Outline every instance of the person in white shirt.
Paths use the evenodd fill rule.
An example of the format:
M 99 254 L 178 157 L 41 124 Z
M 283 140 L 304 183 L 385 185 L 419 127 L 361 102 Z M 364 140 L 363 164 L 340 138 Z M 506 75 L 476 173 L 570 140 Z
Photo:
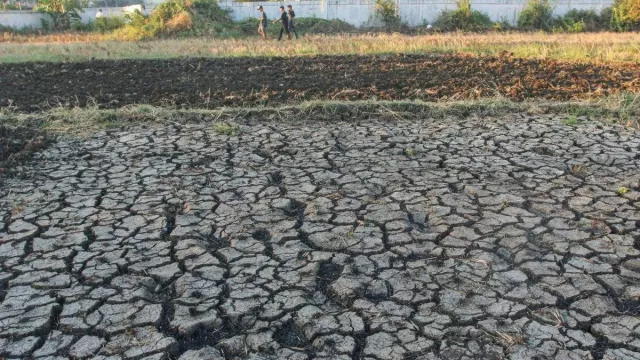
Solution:
M 103 9 L 99 9 L 95 16 L 96 19 L 100 18 L 104 16 L 102 10 Z
M 261 15 L 258 18 L 259 21 L 258 32 L 262 37 L 264 39 L 266 39 L 266 33 L 265 33 L 267 26 L 268 23 L 267 16 L 262 6 L 260 6 L 256 9 L 260 12 Z

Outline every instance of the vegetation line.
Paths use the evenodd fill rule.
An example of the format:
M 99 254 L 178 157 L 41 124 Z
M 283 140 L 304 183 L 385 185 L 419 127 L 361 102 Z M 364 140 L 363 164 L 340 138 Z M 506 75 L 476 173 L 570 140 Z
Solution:
M 562 16 L 554 16 L 550 0 L 530 0 L 519 16 L 517 29 L 541 33 L 507 33 L 516 29 L 504 21 L 494 22 L 485 14 L 472 8 L 470 0 L 457 0 L 457 9 L 442 12 L 433 23 L 411 29 L 398 17 L 394 0 L 376 0 L 375 14 L 371 23 L 384 24 L 383 33 L 373 34 L 343 35 L 360 31 L 343 21 L 314 18 L 296 18 L 296 30 L 306 35 L 303 40 L 287 43 L 272 41 L 279 29 L 275 25 L 267 28 L 271 42 L 256 38 L 257 19 L 234 21 L 227 10 L 222 9 L 215 0 L 168 0 L 161 3 L 148 15 L 135 11 L 122 17 L 102 17 L 89 24 L 81 23 L 78 14 L 84 1 L 60 1 L 38 0 L 38 8 L 51 16 L 49 21 L 43 19 L 44 31 L 17 31 L 0 26 L 0 63 L 32 61 L 76 61 L 94 59 L 149 59 L 188 56 L 232 57 L 243 56 L 298 56 L 322 54 L 372 54 L 433 52 L 446 53 L 494 54 L 503 51 L 513 52 L 515 56 L 537 58 L 597 62 L 640 62 L 640 35 L 626 31 L 640 29 L 640 0 L 616 0 L 614 5 L 597 13 L 593 10 L 571 10 Z M 465 35 L 454 31 L 480 32 L 485 34 Z
M 334 55 L 351 54 L 366 55 L 400 53 L 455 53 L 481 55 L 496 55 L 507 50 L 517 57 L 594 63 L 615 62 L 625 62 L 640 63 L 640 33 L 592 33 L 570 34 L 521 33 L 497 33 L 475 34 L 449 33 L 416 36 L 393 34 L 337 35 L 333 36 L 311 35 L 296 41 L 288 42 L 263 41 L 256 38 L 228 39 L 195 38 L 165 39 L 137 42 L 83 42 L 84 38 L 73 35 L 50 35 L 46 43 L 0 43 L 0 63 L 10 63 L 36 61 L 85 61 L 93 59 L 146 59 L 188 57 L 247 57 Z
M 49 133 L 82 135 L 103 129 L 134 125 L 153 125 L 179 123 L 206 122 L 249 123 L 259 121 L 274 121 L 291 122 L 297 125 L 311 121 L 354 121 L 369 120 L 384 121 L 438 119 L 476 117 L 494 118 L 516 114 L 553 114 L 563 117 L 569 123 L 573 123 L 580 119 L 586 119 L 617 123 L 629 127 L 640 128 L 640 94 L 626 94 L 591 101 L 573 102 L 552 102 L 536 100 L 521 102 L 514 102 L 500 98 L 432 103 L 417 101 L 319 101 L 276 107 L 201 109 L 175 109 L 142 105 L 132 105 L 117 109 L 79 108 L 73 109 L 55 108 L 45 112 L 29 114 L 13 112 L 9 109 L 0 109 L 0 124 L 9 127 L 20 127 L 37 128 Z

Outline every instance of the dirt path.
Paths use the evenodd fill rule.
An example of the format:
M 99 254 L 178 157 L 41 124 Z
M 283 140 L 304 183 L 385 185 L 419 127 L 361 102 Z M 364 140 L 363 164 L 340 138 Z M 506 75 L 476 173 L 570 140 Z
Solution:
M 101 107 L 119 107 L 129 104 L 144 103 L 188 107 L 209 107 L 290 103 L 315 99 L 345 100 L 378 99 L 390 100 L 411 99 L 433 100 L 473 98 L 500 95 L 517 100 L 536 98 L 567 100 L 612 94 L 622 91 L 640 92 L 640 65 L 615 65 L 603 66 L 574 64 L 551 61 L 525 60 L 506 57 L 497 58 L 448 55 L 412 55 L 408 56 L 379 56 L 369 57 L 347 56 L 309 57 L 279 59 L 275 58 L 203 59 L 100 61 L 77 63 L 40 63 L 0 65 L 0 107 L 14 106 L 23 111 L 35 111 L 56 106 L 82 106 L 97 104 Z
M 267 122 L 241 126 L 238 134 L 229 137 L 214 131 L 211 124 L 105 131 L 84 141 L 62 140 L 35 155 L 34 160 L 21 168 L 23 178 L 9 178 L 0 189 L 0 357 L 22 359 L 51 356 L 104 359 L 328 359 L 353 360 L 460 359 L 640 359 L 638 280 L 640 276 L 640 133 L 594 123 L 566 126 L 558 118 L 512 115 L 510 121 L 464 120 L 437 121 L 288 124 Z

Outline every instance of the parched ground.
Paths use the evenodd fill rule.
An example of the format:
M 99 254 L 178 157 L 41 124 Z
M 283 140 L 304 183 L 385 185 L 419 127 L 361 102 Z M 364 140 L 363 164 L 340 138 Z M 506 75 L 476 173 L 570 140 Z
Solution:
M 223 106 L 248 106 L 296 103 L 306 100 L 456 100 L 500 96 L 515 100 L 535 98 L 553 100 L 588 99 L 625 92 L 640 93 L 640 64 L 618 64 L 600 65 L 516 58 L 506 55 L 499 57 L 483 57 L 463 55 L 326 56 L 286 58 L 258 58 L 145 60 L 95 61 L 71 63 L 28 63 L 0 65 L 0 106 L 23 111 L 37 111 L 54 107 L 97 106 L 104 108 L 114 108 L 140 103 L 164 106 L 212 108 Z
M 36 154 L 33 161 L 15 170 L 21 177 L 5 178 L 1 193 L 0 252 L 0 357 L 56 360 L 65 358 L 122 359 L 529 359 L 640 359 L 640 187 L 640 133 L 595 123 L 567 126 L 555 118 L 512 115 L 509 120 L 474 119 L 414 122 L 261 123 L 242 125 L 239 135 L 219 135 L 211 125 L 191 125 L 107 131 L 83 141 L 60 141 Z

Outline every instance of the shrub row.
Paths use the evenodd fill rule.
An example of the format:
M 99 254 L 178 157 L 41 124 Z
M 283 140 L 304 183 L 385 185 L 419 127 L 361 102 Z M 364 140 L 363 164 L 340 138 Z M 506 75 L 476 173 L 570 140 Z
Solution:
M 640 0 L 616 0 L 614 6 L 605 9 L 599 14 L 592 10 L 578 10 L 574 9 L 562 16 L 553 16 L 553 7 L 549 0 L 529 0 L 526 7 L 519 15 L 517 22 L 518 28 L 522 30 L 537 30 L 559 32 L 581 32 L 610 30 L 616 31 L 640 30 Z M 434 28 L 443 31 L 472 31 L 503 30 L 512 28 L 506 21 L 494 22 L 485 14 L 471 9 L 470 0 L 458 0 L 458 6 L 456 10 L 442 12 L 434 22 Z
M 138 12 L 128 14 L 123 17 L 103 17 L 87 24 L 75 22 L 71 25 L 72 30 L 81 31 L 97 32 L 111 35 L 114 39 L 123 40 L 132 40 L 168 36 L 208 36 L 231 37 L 257 34 L 257 20 L 247 19 L 235 23 L 223 10 L 210 9 L 209 4 L 218 5 L 212 0 L 192 0 L 191 6 L 182 7 L 183 0 L 171 0 L 156 8 L 151 15 L 146 16 Z M 341 20 L 328 20 L 316 18 L 297 18 L 296 23 L 297 34 L 327 34 L 349 32 L 356 31 L 355 27 Z M 279 24 L 270 24 L 267 28 L 268 33 L 271 37 L 276 36 L 279 30 Z
M 148 16 L 138 12 L 127 14 L 123 17 L 101 17 L 88 24 L 77 22 L 71 24 L 72 30 L 97 32 L 111 35 L 114 39 L 127 40 L 134 40 L 166 36 L 197 36 L 201 35 L 229 37 L 233 36 L 252 35 L 257 33 L 257 20 L 248 19 L 238 22 L 234 22 L 227 11 L 220 8 L 215 0 L 170 0 L 161 4 Z M 341 20 L 328 20 L 316 18 L 298 18 L 296 22 L 296 28 L 299 34 L 313 34 L 349 32 L 355 31 L 355 27 Z M 279 30 L 279 25 L 270 25 L 267 29 L 270 36 L 275 36 Z
M 256 33 L 257 20 L 248 19 L 238 22 L 234 22 L 227 11 L 220 8 L 216 0 L 169 0 L 162 3 L 148 16 L 138 12 L 128 14 L 123 17 L 102 17 L 89 24 L 84 24 L 67 15 L 75 13 L 66 9 L 56 9 L 47 11 L 53 18 L 66 21 L 55 21 L 51 24 L 42 23 L 45 28 L 59 29 L 70 28 L 77 31 L 91 31 L 111 34 L 115 39 L 132 40 L 165 36 L 191 36 L 195 35 L 222 36 L 236 36 Z M 558 17 L 553 15 L 553 7 L 548 0 L 529 0 L 527 5 L 520 14 L 517 23 L 519 29 L 564 32 L 579 32 L 608 30 L 617 31 L 640 30 L 640 0 L 616 0 L 614 6 L 603 10 L 600 14 L 592 10 L 572 10 L 563 16 Z M 438 16 L 433 25 L 437 31 L 463 31 L 480 32 L 490 30 L 508 30 L 513 28 L 507 21 L 493 22 L 487 14 L 472 9 L 470 0 L 458 0 L 457 9 L 443 12 Z M 297 23 L 298 33 L 336 33 L 355 31 L 354 27 L 340 20 L 328 20 L 313 18 L 298 18 Z M 395 14 L 395 2 L 391 0 L 376 0 L 376 15 L 390 29 L 402 29 L 406 27 Z M 278 32 L 278 26 L 273 25 L 266 30 L 273 36 Z M 80 0 L 65 0 L 64 2 L 75 4 Z
M 331 34 L 348 32 L 352 32 L 356 30 L 354 26 L 347 23 L 341 20 L 329 20 L 317 18 L 305 18 L 301 17 L 296 19 L 296 31 L 300 34 Z M 243 35 L 248 35 L 257 34 L 258 21 L 250 18 L 249 19 L 245 19 L 237 23 Z M 267 35 L 274 38 L 279 33 L 280 25 L 270 23 L 274 19 L 270 19 L 267 28 Z

